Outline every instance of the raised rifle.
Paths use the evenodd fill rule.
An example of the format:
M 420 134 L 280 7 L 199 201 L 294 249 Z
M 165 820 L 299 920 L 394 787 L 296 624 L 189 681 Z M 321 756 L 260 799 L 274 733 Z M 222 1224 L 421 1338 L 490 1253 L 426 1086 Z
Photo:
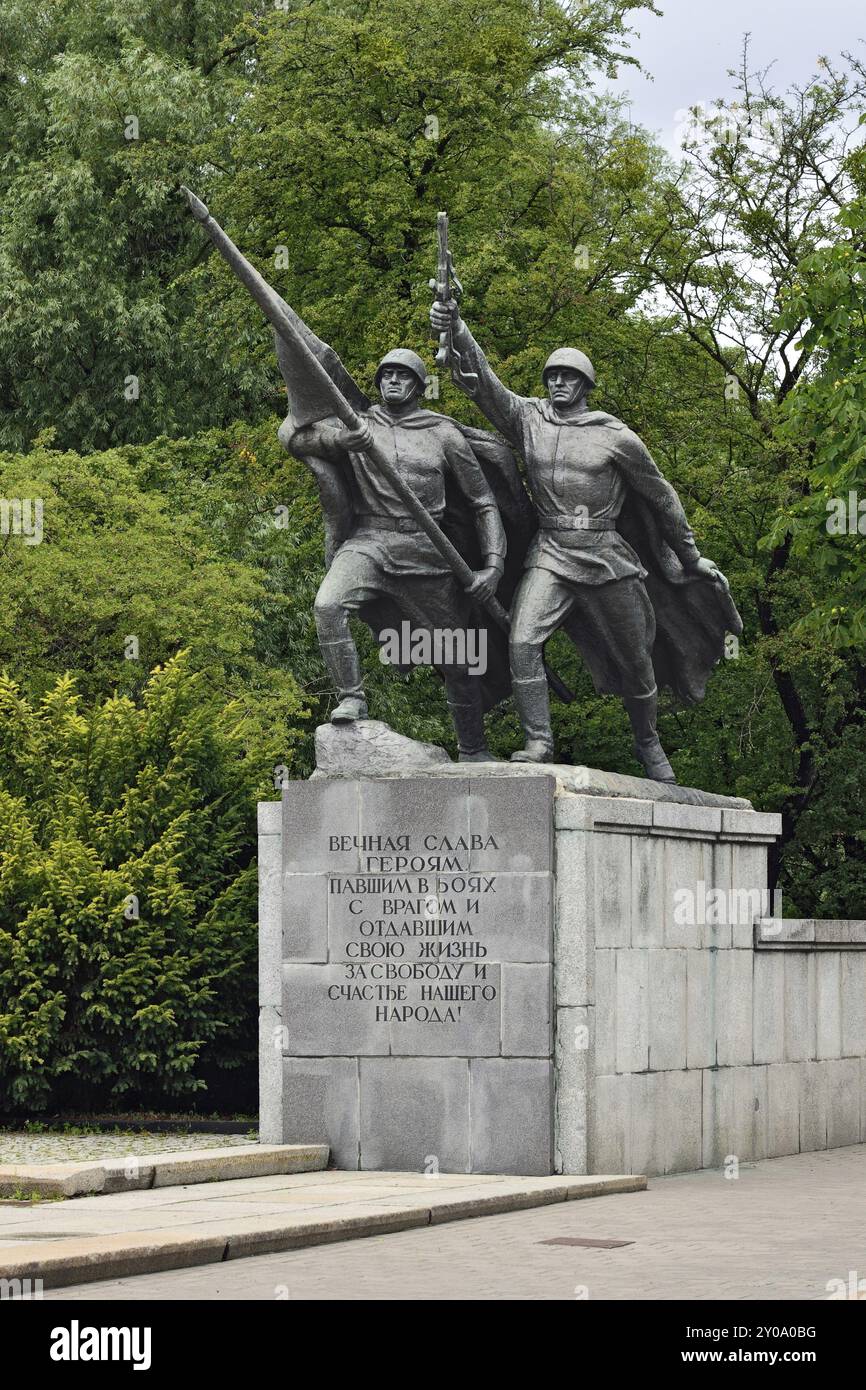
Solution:
M 448 244 L 448 214 L 441 210 L 437 215 L 437 231 L 438 249 L 436 278 L 429 281 L 429 287 L 434 290 L 437 301 L 446 306 L 452 298 L 459 303 L 463 293 L 463 287 L 454 270 L 453 259 Z M 464 389 L 471 395 L 477 385 L 477 374 L 463 371 L 459 353 L 454 350 L 452 332 L 450 327 L 439 334 L 439 346 L 435 358 L 436 366 L 444 370 L 450 367 Z

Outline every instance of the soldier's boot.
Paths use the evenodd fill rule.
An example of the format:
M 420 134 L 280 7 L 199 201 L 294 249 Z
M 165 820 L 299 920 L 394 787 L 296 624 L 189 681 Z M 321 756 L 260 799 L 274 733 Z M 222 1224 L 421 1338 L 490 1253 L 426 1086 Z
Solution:
M 331 723 L 348 723 L 368 718 L 368 709 L 362 683 L 360 660 L 353 640 L 344 638 L 332 641 L 321 641 L 320 645 L 326 665 L 340 697 L 340 702 L 331 713 Z
M 458 762 L 485 762 L 498 761 L 487 747 L 483 718 L 483 711 L 480 689 L 475 696 L 461 690 L 459 694 L 448 694 L 447 702 L 458 740 Z
M 532 678 L 525 679 L 512 678 L 513 699 L 525 734 L 525 747 L 511 755 L 511 760 L 518 762 L 552 762 L 554 757 L 554 746 L 550 718 L 549 696 L 546 678 Z
M 650 780 L 675 784 L 676 778 L 659 739 L 656 726 L 657 708 L 657 689 L 648 695 L 624 698 L 624 703 L 630 719 L 635 740 L 635 753 Z

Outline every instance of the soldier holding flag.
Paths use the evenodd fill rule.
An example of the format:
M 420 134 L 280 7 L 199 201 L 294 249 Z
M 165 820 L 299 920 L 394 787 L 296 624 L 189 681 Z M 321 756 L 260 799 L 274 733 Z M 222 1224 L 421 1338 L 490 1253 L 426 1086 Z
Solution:
M 192 213 L 274 327 L 277 357 L 287 390 L 288 414 L 280 430 L 281 443 L 307 463 L 317 480 L 324 514 L 328 571 L 316 598 L 315 617 L 323 655 L 340 697 L 331 719 L 339 723 L 366 718 L 367 707 L 358 653 L 349 626 L 350 616 L 361 616 L 377 637 L 408 620 L 417 633 L 482 628 L 487 659 L 486 673 L 451 660 L 440 668 L 462 760 L 489 761 L 482 715 L 510 692 L 507 644 L 508 614 L 495 597 L 498 589 L 507 603 L 516 583 L 533 520 L 511 450 L 488 434 L 418 407 L 428 376 L 419 355 L 398 348 L 381 360 L 375 378 L 382 402 L 372 406 L 331 348 L 319 339 L 239 251 L 200 199 L 184 188 Z M 546 673 L 554 689 L 566 700 L 571 695 L 553 673 Z M 432 632 L 431 651 L 443 650 Z
M 355 522 L 334 554 L 315 601 L 315 618 L 322 653 L 341 700 L 330 716 L 333 722 L 348 722 L 368 717 L 359 655 L 349 628 L 349 617 L 388 600 L 416 630 L 466 627 L 473 621 L 470 607 L 448 565 L 406 508 L 406 503 L 367 455 L 372 449 L 389 457 L 430 517 L 441 524 L 446 510 L 446 482 L 453 482 L 473 518 L 483 562 L 467 591 L 480 599 L 492 598 L 504 571 L 506 540 L 495 497 L 466 438 L 449 418 L 418 407 L 428 377 L 422 359 L 412 351 L 397 348 L 382 358 L 375 377 L 382 401 L 361 415 L 358 429 L 346 429 L 337 421 L 325 420 L 297 428 L 291 413 L 279 430 L 283 446 L 321 472 L 323 462 L 339 470 L 330 485 L 343 491 L 342 522 Z M 485 761 L 491 757 L 485 745 L 482 690 L 478 677 L 464 667 L 449 664 L 441 667 L 449 709 L 457 732 L 460 761 Z

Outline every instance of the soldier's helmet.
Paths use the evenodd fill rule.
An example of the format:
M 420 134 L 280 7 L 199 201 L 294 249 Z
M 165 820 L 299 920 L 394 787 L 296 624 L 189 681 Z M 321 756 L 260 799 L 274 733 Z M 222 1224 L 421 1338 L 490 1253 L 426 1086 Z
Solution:
M 547 372 L 557 367 L 567 368 L 577 371 L 588 380 L 591 390 L 596 384 L 596 378 L 593 366 L 587 355 L 575 348 L 564 347 L 553 352 L 547 360 L 542 371 L 542 379 L 546 384 Z
M 381 359 L 376 371 L 375 382 L 378 387 L 382 371 L 388 365 L 401 367 L 411 370 L 420 382 L 422 389 L 426 387 L 428 379 L 426 367 L 421 357 L 412 350 L 399 348 L 389 352 Z

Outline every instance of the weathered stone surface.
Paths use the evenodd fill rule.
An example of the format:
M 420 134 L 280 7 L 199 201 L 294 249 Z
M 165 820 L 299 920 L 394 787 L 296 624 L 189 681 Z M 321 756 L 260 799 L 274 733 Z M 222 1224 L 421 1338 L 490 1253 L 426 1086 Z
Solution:
M 829 952 L 817 956 L 816 963 L 817 1057 L 820 1061 L 842 1056 L 842 1034 L 841 953 Z M 777 967 L 777 973 L 781 974 L 776 960 L 761 953 L 756 953 L 756 964 L 768 962 Z
M 689 1069 L 700 1069 L 715 1065 L 715 956 L 705 949 L 691 949 L 685 952 L 687 959 L 687 1065 Z
M 556 1013 L 556 1028 L 554 1082 L 555 1102 L 554 1161 L 556 1172 L 577 1173 L 592 1171 L 588 1166 L 588 1100 L 593 1090 L 593 1029 L 595 1010 L 585 1007 L 572 1008 L 557 1008 Z
M 627 1073 L 647 1071 L 649 1064 L 649 1030 L 648 949 L 634 948 L 627 951 L 618 951 L 616 979 L 617 1043 L 617 1071 Z
M 795 1063 L 781 1063 L 767 1066 L 768 1096 L 768 1134 L 767 1157 L 774 1157 L 798 1153 L 800 1145 L 800 1065 Z
M 281 847 L 279 835 L 261 835 L 258 844 L 258 912 L 259 934 L 259 1005 L 279 1005 L 281 996 L 280 971 L 282 957 L 281 922 L 282 882 Z
M 763 886 L 769 823 L 743 808 L 638 795 L 629 778 L 594 794 L 592 770 L 567 769 L 568 791 L 557 767 L 447 765 L 409 775 L 324 779 L 309 784 L 291 818 L 296 857 L 313 856 L 285 878 L 282 892 L 328 882 L 328 964 L 288 956 L 301 950 L 322 955 L 320 904 L 315 894 L 298 895 L 297 922 L 279 951 L 291 990 L 263 1013 L 263 1046 L 272 1030 L 293 1056 L 280 1062 L 279 1110 L 294 1086 L 296 1115 L 360 1167 L 463 1172 L 468 1164 L 530 1172 L 542 1150 L 558 1171 L 672 1172 L 855 1141 L 866 1122 L 860 1112 L 866 1063 L 866 931 L 863 923 L 750 922 Z M 386 982 L 387 993 L 339 1003 L 312 1027 L 312 986 L 351 980 Z M 386 1017 L 371 1027 L 379 1001 L 410 1006 L 454 1006 L 454 1018 Z M 539 1075 L 556 1076 L 555 1101 L 542 1113 L 537 1095 L 519 1090 L 540 1065 Z M 449 965 L 429 992 L 435 976 L 399 974 L 400 964 Z M 484 980 L 497 995 L 477 1006 L 465 987 Z M 348 1077 L 348 1091 L 321 1083 L 337 1069 Z M 328 1094 L 338 1095 L 336 1118 L 323 1120 Z M 275 1106 L 273 1076 L 263 1090 L 263 1106 Z M 272 883 L 264 896 L 267 918 L 276 900 Z M 425 870 L 412 867 L 412 856 L 433 856 Z M 688 910 L 674 918 L 684 889 Z M 264 845 L 266 872 L 274 847 Z
M 686 951 L 649 948 L 648 953 L 649 1067 L 655 1072 L 685 1070 L 687 1057 L 686 1024 L 687 1016 Z
M 283 872 L 336 872 L 351 873 L 361 869 L 360 852 L 358 847 L 360 802 L 357 783 L 335 779 L 318 781 L 294 782 L 283 792 L 282 807 Z M 334 836 L 342 847 L 333 849 Z
M 551 1018 L 551 967 L 546 964 L 528 964 L 508 963 L 501 967 L 502 994 L 501 1001 L 501 1051 L 503 1056 L 550 1057 L 552 1049 Z
M 328 990 L 346 985 L 345 968 L 339 965 L 287 964 L 283 968 L 284 995 L 282 1012 L 286 1030 L 285 1054 L 293 1056 L 353 1056 L 385 1054 L 389 1053 L 389 1024 L 385 1021 L 377 1021 L 375 1003 L 363 998 L 331 999 Z
M 404 916 L 412 922 L 456 919 L 468 923 L 487 949 L 489 961 L 549 962 L 551 955 L 551 874 L 500 873 L 482 876 L 480 892 L 468 892 L 466 874 L 438 873 L 431 876 L 399 875 L 401 902 L 421 902 L 423 916 L 408 911 L 394 914 L 396 920 Z M 359 925 L 368 918 L 357 911 L 357 897 L 331 892 L 328 903 L 329 958 L 332 962 L 358 959 Z M 428 887 L 434 877 L 438 892 L 431 895 Z M 478 911 L 468 909 L 477 902 Z
M 816 1001 L 816 962 L 814 954 L 797 952 L 784 955 L 785 1002 L 784 1006 L 785 1028 L 785 1061 L 810 1061 L 815 1059 L 817 1050 Z
M 554 925 L 554 953 L 556 964 L 556 997 L 560 1006 L 587 1006 L 591 1001 L 594 993 L 595 935 L 595 919 L 592 909 L 593 856 L 594 852 L 593 835 L 583 831 L 568 831 L 557 834 Z
M 552 1068 L 549 1060 L 480 1058 L 470 1061 L 471 1170 L 480 1173 L 497 1173 L 533 1176 L 550 1173 L 552 1166 Z
M 315 743 L 317 771 L 331 777 L 362 777 L 399 773 L 431 768 L 451 761 L 446 751 L 437 745 L 412 739 L 398 733 L 384 722 L 375 720 L 360 720 L 352 723 L 336 725 L 330 722 L 316 727 Z
M 753 956 L 753 1031 L 754 1061 L 758 1064 L 775 1064 L 785 1061 L 784 1011 L 785 1005 L 784 973 L 779 960 L 755 952 Z
M 435 1009 L 442 1018 L 457 1014 L 456 1021 L 432 1022 L 409 1018 L 390 1018 L 389 1025 L 390 1052 L 394 1056 L 470 1057 L 483 1056 L 498 1056 L 501 1048 L 501 1019 L 503 998 L 500 965 L 484 962 L 484 978 L 473 979 L 474 969 L 470 962 L 465 987 L 474 989 L 477 996 L 469 1003 L 452 1003 L 432 1001 L 428 993 L 425 998 L 424 990 L 431 987 L 412 981 L 406 988 L 405 1006 L 426 1010 L 432 1015 Z M 403 1005 L 394 1005 L 395 1013 Z
M 594 1054 L 594 1067 L 598 1074 L 614 1074 L 616 1069 L 617 1018 L 616 1005 L 616 965 L 618 952 L 613 949 L 599 949 L 595 954 Z
M 844 1056 L 863 1056 L 866 1052 L 866 953 L 851 951 L 846 951 L 842 957 L 841 968 L 842 1052 Z
M 666 922 L 672 910 L 672 904 L 667 895 L 664 857 L 656 840 L 651 836 L 634 835 L 632 839 L 632 860 L 631 945 L 636 946 L 660 946 L 664 944 Z
M 283 959 L 287 961 L 321 963 L 328 961 L 328 876 L 323 873 L 292 873 L 285 874 L 282 895 L 282 945 Z
M 727 949 L 732 945 L 732 931 L 729 907 L 729 895 L 733 882 L 733 844 L 716 841 L 706 845 L 704 859 L 709 868 L 707 875 L 707 886 L 716 889 L 723 897 L 715 899 L 717 907 L 711 912 L 709 899 L 707 903 L 706 922 L 704 928 L 704 946 Z M 719 901 L 724 905 L 719 908 Z
M 772 912 L 772 904 L 768 890 L 767 848 L 765 844 L 733 842 L 732 847 L 732 877 L 730 911 L 733 946 L 752 950 L 754 942 L 754 923 Z
M 588 1139 L 587 1143 L 588 1169 L 589 1173 L 627 1173 L 631 1171 L 631 1089 L 632 1077 L 628 1075 L 597 1075 L 588 1095 Z
M 799 1069 L 800 1091 L 800 1151 L 805 1152 L 821 1150 L 827 1147 L 828 1069 L 831 1063 L 810 1061 L 803 1064 Z
M 653 810 L 653 828 L 664 833 L 675 831 L 703 837 L 721 832 L 721 810 L 707 806 L 679 805 L 659 801 L 655 804 Z
M 593 833 L 591 842 L 592 860 L 592 881 L 596 947 L 626 947 L 631 942 L 631 914 L 632 900 L 631 875 L 632 836 L 609 833 Z
M 469 1089 L 469 1062 L 461 1058 L 360 1058 L 361 1103 L 361 1168 L 421 1172 L 470 1172 Z
M 698 789 L 605 771 L 585 766 L 515 763 L 509 761 L 485 763 L 455 763 L 448 760 L 422 768 L 424 776 L 435 780 L 456 777 L 508 778 L 527 779 L 542 777 L 554 777 L 557 798 L 570 794 L 581 797 L 626 798 L 632 801 L 665 802 L 685 805 L 730 808 L 751 811 L 751 804 L 746 799 L 707 792 Z M 405 776 L 403 768 L 373 774 L 369 770 L 328 776 L 373 776 L 385 778 Z M 323 779 L 324 774 L 318 771 L 312 775 L 317 780 Z
M 553 808 L 555 784 L 553 777 L 537 776 L 521 780 L 480 776 L 476 775 L 468 782 L 470 835 L 482 838 L 485 844 L 471 850 L 470 863 L 472 868 L 490 871 L 550 871 L 553 858 Z M 488 843 L 491 836 L 496 842 L 495 846 Z
M 831 1148 L 859 1144 L 860 1061 L 857 1057 L 827 1061 L 827 1146 Z
M 259 1011 L 259 1133 L 261 1142 L 272 1144 L 283 1142 L 282 1081 L 282 1059 L 287 1037 L 282 1018 L 282 1002 L 277 1005 L 262 1005 Z M 277 980 L 281 983 L 281 970 L 277 968 Z
M 308 1142 L 329 1144 L 334 1164 L 341 1169 L 358 1169 L 360 1153 L 360 1097 L 358 1060 L 354 1057 L 329 1057 L 325 1058 L 283 1058 L 283 1098 L 284 1130 L 287 1143 Z
M 628 1076 L 630 1091 L 630 1109 L 629 1166 L 649 1174 L 659 1174 L 664 1172 L 665 1161 L 664 1150 L 665 1139 L 661 1097 L 661 1073 L 645 1073 Z
M 727 835 L 742 837 L 760 836 L 772 841 L 781 834 L 782 824 L 781 815 L 774 813 L 764 813 L 726 808 L 722 810 L 722 832 Z
M 423 843 L 427 837 L 446 837 L 452 847 L 462 838 L 468 847 L 443 848 L 442 853 L 452 860 L 454 870 L 468 871 L 470 866 L 469 788 L 467 779 L 432 781 L 427 777 L 409 775 L 396 779 L 369 779 L 358 782 L 360 807 L 360 833 L 365 836 L 411 834 L 414 845 L 419 836 L 422 843 L 414 847 L 427 849 Z M 385 860 L 367 855 L 361 866 L 372 872 L 385 871 Z
M 651 828 L 653 816 L 653 801 L 646 799 L 604 796 L 596 794 L 559 794 L 555 797 L 554 812 L 556 829 L 603 829 L 610 826 L 621 827 L 624 831 L 640 827 Z
M 666 837 L 662 840 L 648 839 L 647 844 L 663 867 L 663 894 L 661 901 L 663 941 L 658 943 L 670 947 L 694 947 L 707 944 L 706 935 L 711 929 L 706 923 L 708 912 L 708 893 L 716 885 L 712 875 L 712 850 L 705 840 Z
M 701 1166 L 702 1150 L 702 1077 L 700 1071 L 679 1070 L 662 1073 L 660 1077 L 664 1164 L 664 1173 L 693 1171 Z
M 767 1068 L 751 1066 L 721 1068 L 703 1072 L 703 1161 L 705 1167 L 721 1167 L 728 1159 L 735 1159 L 740 1163 L 766 1157 L 768 1142 L 768 1109 Z
M 715 1019 L 717 1062 L 722 1067 L 750 1066 L 753 1061 L 753 988 L 751 951 L 731 950 L 719 951 L 716 958 L 716 1004 Z

